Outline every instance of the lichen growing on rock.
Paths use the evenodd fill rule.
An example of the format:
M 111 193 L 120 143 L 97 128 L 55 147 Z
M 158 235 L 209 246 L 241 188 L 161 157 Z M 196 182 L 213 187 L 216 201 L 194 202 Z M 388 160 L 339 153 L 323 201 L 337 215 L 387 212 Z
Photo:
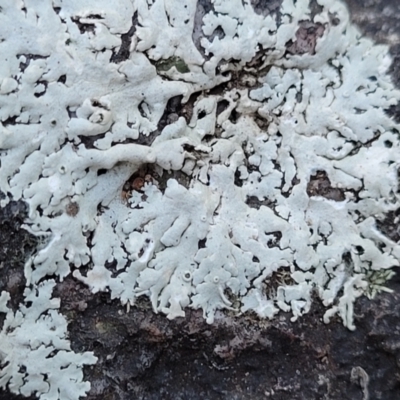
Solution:
M 318 297 L 327 308 L 324 321 L 338 314 L 349 329 L 353 329 L 353 303 L 360 296 L 381 290 L 391 267 L 399 265 L 400 246 L 379 230 L 379 222 L 398 208 L 399 127 L 384 111 L 400 99 L 387 73 L 390 63 L 386 48 L 366 40 L 350 22 L 346 7 L 339 0 L 318 0 L 319 8 L 311 10 L 309 0 L 284 0 L 278 12 L 265 15 L 254 9 L 250 1 L 214 0 L 207 12 L 195 1 L 146 0 L 109 2 L 87 0 L 80 2 L 45 2 L 25 7 L 22 2 L 8 2 L 0 11 L 0 51 L 8 56 L 0 68 L 0 188 L 9 198 L 26 200 L 30 209 L 25 226 L 32 234 L 48 237 L 47 244 L 33 255 L 25 267 L 26 284 L 33 290 L 51 277 L 61 280 L 71 273 L 95 292 L 106 291 L 131 307 L 142 294 L 150 298 L 154 311 L 166 314 L 168 318 L 183 316 L 186 307 L 201 308 L 207 321 L 212 324 L 218 309 L 228 309 L 240 314 L 251 310 L 264 318 L 273 318 L 280 310 L 293 313 L 292 321 L 309 311 L 313 298 Z M 178 102 L 177 112 L 166 115 L 170 102 Z M 201 13 L 202 38 L 197 25 Z
M 47 280 L 33 289 L 26 289 L 25 294 L 26 304 L 22 305 L 16 313 L 12 312 L 5 304 L 10 300 L 10 295 L 3 291 L 0 297 L 0 313 L 6 313 L 6 318 L 0 336 L 0 353 L 2 364 L 5 364 L 0 373 L 0 387 L 8 386 L 12 392 L 19 392 L 25 396 L 29 396 L 34 393 L 42 399 L 47 400 L 66 399 L 77 400 L 90 389 L 90 382 L 82 382 L 83 375 L 82 364 L 94 364 L 97 359 L 92 353 L 77 354 L 72 351 L 67 337 L 67 320 L 55 310 L 60 306 L 59 299 L 51 299 L 52 290 L 55 284 L 54 280 Z

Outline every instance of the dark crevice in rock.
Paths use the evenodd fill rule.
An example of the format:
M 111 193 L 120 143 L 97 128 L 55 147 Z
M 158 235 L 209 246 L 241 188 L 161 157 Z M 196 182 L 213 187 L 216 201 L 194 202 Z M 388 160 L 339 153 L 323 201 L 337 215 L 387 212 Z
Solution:
M 18 395 L 11 393 L 5 393 L 0 387 L 0 400 L 37 400 L 39 399 L 35 396 L 29 396 L 27 397 L 22 395 Z
M 278 13 L 282 3 L 282 0 L 250 0 L 250 4 L 252 5 L 254 10 L 257 14 L 265 16 Z
M 217 116 L 227 109 L 229 105 L 229 103 L 228 101 L 223 99 L 224 100 L 220 100 L 217 104 L 216 115 Z
M 9 305 L 15 312 L 23 299 L 23 294 L 25 287 L 24 265 L 27 259 L 34 251 L 39 243 L 39 239 L 21 227 L 27 215 L 28 207 L 23 201 L 10 201 L 6 206 L 0 209 L 0 292 L 5 291 L 9 292 L 11 296 Z M 0 314 L 0 323 L 4 315 Z
M 310 54 L 314 56 L 318 38 L 322 37 L 325 29 L 321 23 L 315 23 L 308 21 L 301 21 L 298 29 L 296 33 L 296 41 L 290 41 L 286 44 L 287 52 L 294 55 Z
M 263 283 L 264 288 L 263 289 L 265 293 L 268 297 L 275 296 L 279 287 L 287 285 L 291 286 L 295 283 L 291 276 L 289 268 L 285 267 L 281 267 L 275 271 L 268 277 L 267 277 Z M 273 232 L 268 234 L 273 234 L 276 238 L 280 238 L 282 236 L 281 232 Z M 269 245 L 269 247 L 275 247 L 273 246 Z
M 95 31 L 96 27 L 94 23 L 93 24 L 89 23 L 83 23 L 80 21 L 80 17 L 73 17 L 72 20 L 77 26 L 81 34 L 87 33 L 88 32 L 95 33 Z
M 175 179 L 178 183 L 186 188 L 188 188 L 190 184 L 191 178 L 183 172 L 179 170 L 175 171 L 169 171 L 163 170 L 160 172 L 154 164 L 144 164 L 127 180 L 123 186 L 121 195 L 123 199 L 127 200 L 135 192 L 142 193 L 142 199 L 144 202 L 147 198 L 144 191 L 146 185 L 155 185 L 164 194 L 170 179 Z
M 29 65 L 32 60 L 43 59 L 49 58 L 48 57 L 35 54 L 30 54 L 22 53 L 17 55 L 17 58 L 19 58 L 22 56 L 26 57 L 24 62 L 21 61 L 19 65 L 21 72 L 24 72 Z
M 154 141 L 160 134 L 164 128 L 168 125 L 177 121 L 180 117 L 184 117 L 188 124 L 192 116 L 194 104 L 196 100 L 200 93 L 194 93 L 184 105 L 182 102 L 183 96 L 181 95 L 172 97 L 168 101 L 163 114 L 158 122 L 156 130 L 146 135 L 142 133 L 139 133 L 139 137 L 136 139 L 130 139 L 121 143 L 133 143 L 142 145 L 151 146 Z M 141 108 L 143 113 L 143 107 L 141 107 Z
M 38 98 L 42 96 L 46 93 L 48 85 L 48 82 L 43 80 L 39 80 L 38 82 L 37 80 L 36 86 L 41 85 L 45 86 L 44 87 L 41 92 L 35 92 L 34 95 L 37 99 Z
M 2 121 L 3 126 L 11 125 L 15 125 L 18 124 L 17 120 L 18 116 L 11 116 Z
M 272 238 L 268 240 L 267 245 L 270 248 L 274 247 L 279 246 L 279 243 L 282 237 L 282 233 L 280 231 L 276 231 L 274 232 L 265 232 L 266 235 L 271 236 L 272 236 Z
M 307 193 L 309 197 L 317 196 L 321 196 L 326 198 L 330 200 L 339 201 L 343 201 L 345 198 L 345 194 L 341 189 L 332 187 L 329 179 L 325 171 L 317 171 L 317 173 L 311 176 L 309 182 L 307 186 Z
M 398 244 L 400 241 L 400 209 L 397 210 L 389 212 L 384 219 L 376 221 L 376 225 L 379 230 L 386 236 Z
M 241 174 L 239 170 L 236 170 L 234 176 L 234 183 L 236 186 L 241 187 L 243 186 L 243 181 L 241 177 Z
M 204 239 L 199 240 L 198 245 L 198 249 L 201 249 L 206 247 L 207 238 L 206 240 L 206 238 Z
M 260 200 L 255 196 L 249 196 L 248 198 L 247 196 L 246 203 L 250 208 L 260 209 L 262 205 L 270 208 L 272 208 L 275 206 L 275 202 L 268 200 L 269 199 Z
M 78 137 L 86 149 L 94 149 L 96 148 L 95 143 L 96 141 L 104 138 L 106 134 L 107 133 L 103 133 L 99 134 L 90 136 L 82 135 L 78 135 Z
M 213 6 L 211 0 L 198 0 L 197 3 L 196 11 L 194 19 L 194 27 L 192 35 L 192 39 L 197 49 L 204 58 L 209 60 L 210 56 L 206 56 L 204 49 L 201 44 L 201 40 L 204 36 L 202 29 L 202 25 L 203 25 L 202 21 L 204 16 L 212 10 L 213 10 Z
M 312 21 L 314 17 L 319 14 L 323 11 L 323 6 L 320 5 L 317 0 L 310 0 L 309 6 L 310 8 L 311 13 L 310 15 Z
M 136 30 L 136 27 L 138 23 L 138 16 L 137 12 L 135 12 L 132 18 L 132 25 L 128 32 L 124 34 L 121 35 L 121 45 L 118 51 L 119 52 L 113 52 L 112 56 L 111 57 L 110 62 L 117 63 L 119 63 L 128 59 L 130 55 L 130 51 L 129 51 L 132 39 L 133 36 Z
M 65 75 L 61 75 L 58 79 L 57 82 L 64 84 L 66 83 L 67 76 L 64 74 Z

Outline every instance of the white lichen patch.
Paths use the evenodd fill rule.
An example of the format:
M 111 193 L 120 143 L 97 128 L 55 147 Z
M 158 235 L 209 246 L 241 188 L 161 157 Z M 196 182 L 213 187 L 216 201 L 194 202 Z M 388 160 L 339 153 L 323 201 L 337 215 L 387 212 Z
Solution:
M 26 228 L 35 235 L 47 237 L 46 245 L 38 250 L 24 268 L 28 287 L 40 296 L 50 276 L 61 280 L 71 273 L 94 291 L 107 291 L 124 304 L 133 305 L 138 296 L 149 296 L 155 312 L 162 312 L 169 318 L 184 316 L 186 307 L 201 308 L 207 321 L 212 324 L 217 310 L 254 311 L 262 318 L 273 318 L 280 310 L 293 313 L 293 321 L 310 310 L 312 299 L 318 296 L 326 308 L 325 321 L 338 314 L 349 329 L 354 329 L 354 302 L 360 295 L 381 292 L 393 266 L 399 266 L 400 246 L 381 232 L 376 224 L 398 208 L 399 127 L 384 111 L 400 100 L 387 72 L 391 62 L 386 47 L 375 45 L 350 24 L 346 8 L 339 0 L 317 0 L 320 12 L 312 14 L 308 0 L 284 0 L 277 15 L 258 15 L 248 0 L 214 0 L 201 20 L 203 37 L 198 40 L 199 6 L 195 0 L 72 1 L 8 1 L 0 8 L 0 52 L 5 60 L 0 65 L 0 188 L 7 198 L 23 199 L 30 205 Z M 19 360 L 13 360 L 3 370 L 1 385 L 23 394 L 36 391 L 44 400 L 52 385 L 36 375 L 25 382 L 18 377 Z M 46 332 L 35 345 L 17 344 L 3 326 L 6 343 L 3 358 L 22 357 L 23 349 L 46 350 Z M 51 324 L 62 316 L 51 310 L 30 324 Z M 25 329 L 27 315 L 8 312 L 9 318 L 18 318 L 18 329 Z M 67 398 L 76 398 L 88 388 L 79 386 Z M 94 360 L 85 355 L 76 365 Z M 170 103 L 179 102 L 174 112 L 170 112 Z M 65 349 L 53 343 L 58 354 Z
M 90 382 L 82 382 L 83 377 L 82 366 L 86 364 L 94 364 L 97 360 L 90 351 L 83 354 L 74 353 L 67 338 L 67 321 L 57 310 L 60 305 L 59 299 L 51 298 L 52 290 L 55 284 L 54 280 L 47 280 L 35 288 L 25 290 L 25 301 L 15 313 L 6 306 L 10 296 L 8 292 L 2 292 L 0 296 L 0 313 L 6 313 L 6 318 L 0 336 L 0 362 L 4 366 L 0 372 L 0 387 L 4 388 L 7 386 L 13 392 L 18 392 L 25 396 L 30 396 L 34 394 L 42 400 L 77 400 L 88 392 L 90 388 Z

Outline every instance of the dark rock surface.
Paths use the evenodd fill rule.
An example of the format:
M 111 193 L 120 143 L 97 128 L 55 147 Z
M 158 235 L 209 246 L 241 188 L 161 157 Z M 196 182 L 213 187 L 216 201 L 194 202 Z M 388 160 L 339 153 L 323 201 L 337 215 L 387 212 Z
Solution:
M 31 255 L 36 248 L 39 240 L 34 236 L 28 233 L 22 226 L 27 213 L 27 205 L 23 202 L 12 201 L 5 207 L 0 209 L 0 293 L 7 290 L 11 295 L 10 305 L 14 311 L 18 308 L 19 303 L 23 300 L 23 291 L 25 286 L 24 267 L 25 260 Z M 0 322 L 2 322 L 3 314 L 0 314 Z
M 352 20 L 359 28 L 363 34 L 372 39 L 377 43 L 388 45 L 390 49 L 390 53 L 393 60 L 391 68 L 391 74 L 393 82 L 400 88 L 400 2 L 397 0 L 346 0 L 351 13 Z M 389 110 L 389 114 L 393 115 L 400 122 L 400 106 L 394 106 Z
M 400 389 L 400 275 L 388 285 L 396 292 L 379 296 L 373 301 L 363 298 L 356 305 L 356 331 L 350 333 L 338 320 L 326 326 L 321 320 L 324 310 L 316 302 L 311 312 L 295 323 L 289 322 L 290 315 L 283 315 L 272 322 L 263 321 L 250 314 L 240 318 L 220 313 L 214 325 L 207 325 L 199 311 L 187 311 L 186 318 L 169 321 L 162 315 L 154 314 L 145 300 L 128 312 L 116 301 L 111 301 L 106 294 L 92 295 L 87 288 L 69 277 L 57 287 L 58 294 L 63 300 L 62 312 L 69 317 L 71 337 L 75 351 L 93 350 L 99 358 L 97 365 L 86 370 L 93 387 L 87 399 L 123 400 L 134 399 L 278 399 L 283 400 L 310 399 L 364 399 L 361 385 L 357 379 L 351 379 L 351 371 L 361 367 L 369 377 L 369 399 L 397 400 Z
M 289 315 L 282 314 L 272 322 L 261 320 L 251 314 L 240 317 L 220 313 L 213 325 L 207 325 L 199 311 L 187 310 L 186 317 L 172 321 L 153 313 L 148 302 L 143 299 L 128 312 L 118 301 L 111 301 L 108 294 L 91 294 L 87 287 L 70 276 L 56 286 L 55 295 L 61 298 L 61 312 L 68 318 L 71 343 L 75 351 L 92 350 L 99 359 L 95 366 L 85 368 L 85 377 L 93 384 L 87 399 L 122 400 L 214 399 L 335 400 L 398 400 L 400 396 L 400 273 L 387 285 L 395 292 L 379 294 L 373 301 L 361 297 L 355 307 L 355 332 L 348 331 L 338 319 L 327 325 L 320 321 L 325 309 L 316 300 L 309 313 L 294 323 L 290 322 Z M 21 299 L 24 287 L 23 267 L 25 259 L 37 245 L 37 239 L 28 234 L 21 226 L 27 208 L 20 202 L 13 202 L 0 211 L 0 290 L 12 291 L 15 301 L 14 308 Z M 366 35 L 381 43 L 388 44 L 394 60 L 392 71 L 394 81 L 400 86 L 400 2 L 396 0 L 348 0 L 353 20 Z M 387 218 L 380 229 L 385 232 L 397 232 L 398 228 L 391 218 Z M 27 399 L 0 391 L 0 400 Z M 389 111 L 396 117 L 400 117 L 399 107 L 394 107 Z M 329 183 L 325 182 L 324 190 L 329 190 Z M 263 1 L 257 1 L 257 6 L 262 7 Z M 309 190 L 317 190 L 319 184 Z

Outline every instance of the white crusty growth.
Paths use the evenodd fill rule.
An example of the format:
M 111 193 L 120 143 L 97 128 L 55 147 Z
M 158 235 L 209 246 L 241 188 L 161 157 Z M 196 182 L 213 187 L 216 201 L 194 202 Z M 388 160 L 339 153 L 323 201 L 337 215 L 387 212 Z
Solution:
M 60 319 L 63 330 L 51 346 L 61 351 L 66 346 L 65 321 L 51 306 L 49 276 L 62 280 L 71 273 L 94 291 L 107 291 L 124 304 L 133 305 L 138 296 L 149 296 L 155 313 L 160 311 L 170 318 L 185 316 L 185 307 L 201 308 L 207 321 L 212 324 L 218 309 L 228 309 L 238 313 L 253 311 L 263 318 L 273 318 L 280 310 L 293 313 L 292 321 L 309 311 L 315 293 L 327 309 L 324 321 L 338 314 L 349 329 L 354 329 L 354 303 L 357 297 L 382 290 L 393 266 L 399 265 L 400 246 L 378 229 L 389 213 L 398 209 L 399 126 L 384 112 L 400 98 L 387 73 L 391 61 L 384 46 L 376 46 L 351 25 L 346 8 L 339 0 L 318 0 L 319 12 L 312 14 L 308 0 L 283 0 L 278 16 L 257 14 L 248 0 L 213 0 L 206 15 L 201 2 L 166 0 L 84 1 L 42 1 L 32 6 L 9 0 L 0 10 L 0 53 L 5 55 L 0 67 L 0 188 L 7 198 L 23 199 L 30 205 L 26 227 L 32 234 L 47 237 L 46 245 L 36 252 L 26 266 L 27 296 L 46 297 L 50 303 L 41 318 L 30 321 L 24 310 L 14 315 L 6 309 L 7 293 L 1 296 L 2 311 L 7 312 L 7 320 L 19 318 L 14 328 L 24 332 L 29 323 L 35 329 Z M 59 384 L 41 379 L 28 369 L 26 382 L 17 374 L 27 348 L 11 339 L 5 323 L 2 332 L 2 363 L 11 360 L 2 370 L 0 384 L 24 395 L 36 391 L 42 400 Z M 65 356 L 77 369 L 71 400 L 84 393 L 88 386 L 81 386 L 80 365 L 95 361 L 91 355 L 75 356 L 68 348 Z M 29 349 L 39 352 L 46 343 L 46 328 Z
M 55 285 L 54 280 L 48 280 L 32 289 L 25 289 L 25 303 L 30 302 L 29 306 L 21 304 L 19 310 L 15 313 L 5 305 L 11 296 L 6 292 L 2 292 L 0 296 L 0 313 L 7 313 L 0 336 L 0 362 L 6 366 L 0 371 L 0 387 L 8 386 L 10 390 L 28 396 L 35 394 L 42 400 L 77 400 L 90 390 L 90 384 L 82 381 L 83 375 L 82 364 L 94 364 L 98 359 L 91 353 L 77 354 L 72 351 L 67 335 L 67 320 L 56 311 L 60 304 L 59 299 L 51 298 L 52 290 Z

